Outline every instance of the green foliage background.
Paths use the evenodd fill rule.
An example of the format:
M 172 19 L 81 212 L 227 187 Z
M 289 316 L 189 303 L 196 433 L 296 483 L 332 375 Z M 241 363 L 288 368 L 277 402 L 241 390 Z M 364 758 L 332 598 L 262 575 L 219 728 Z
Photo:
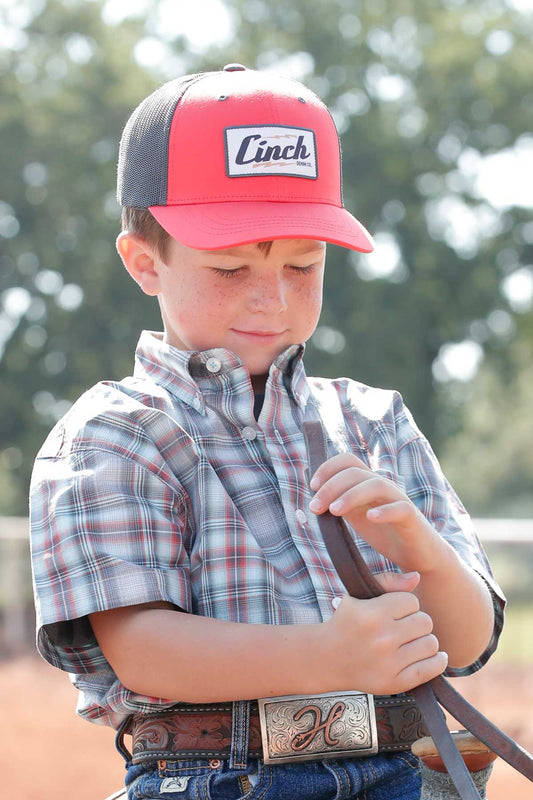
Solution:
M 232 60 L 293 75 L 314 88 L 333 110 L 342 137 L 345 203 L 395 255 L 390 268 L 338 248 L 330 247 L 323 321 L 306 354 L 310 374 L 347 375 L 371 384 L 399 389 L 440 456 L 448 474 L 475 515 L 533 516 L 533 474 L 531 404 L 533 332 L 527 282 L 523 303 L 510 303 L 501 283 L 516 272 L 531 277 L 533 258 L 533 188 L 530 207 L 510 204 L 496 209 L 479 193 L 471 166 L 486 156 L 507 148 L 533 146 L 533 13 L 520 12 L 502 0 L 327 0 L 223 0 L 232 22 L 231 36 L 221 35 L 205 49 L 180 32 L 179 15 L 187 12 L 188 0 L 154 1 L 143 12 L 113 24 L 103 20 L 104 0 L 29 0 L 24 4 L 4 0 L 0 6 L 2 95 L 0 115 L 3 190 L 0 205 L 0 514 L 24 514 L 32 459 L 51 425 L 83 390 L 97 381 L 129 375 L 139 329 L 160 327 L 156 304 L 143 296 L 123 271 L 113 246 L 120 222 L 114 194 L 116 156 L 122 127 L 136 103 L 163 81 L 185 72 L 219 68 Z M 483 362 L 472 381 L 443 380 L 442 347 L 465 340 L 482 348 Z M 170 11 L 171 26 L 161 23 L 160 10 Z

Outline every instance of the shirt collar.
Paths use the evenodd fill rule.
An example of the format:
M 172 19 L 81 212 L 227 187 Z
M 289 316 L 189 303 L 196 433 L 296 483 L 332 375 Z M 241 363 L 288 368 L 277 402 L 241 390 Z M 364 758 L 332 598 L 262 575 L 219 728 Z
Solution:
M 222 347 L 203 351 L 181 350 L 165 342 L 162 332 L 142 331 L 136 350 L 134 376 L 140 379 L 150 379 L 179 399 L 191 406 L 201 414 L 205 414 L 204 394 L 230 389 L 235 392 L 247 389 L 251 391 L 250 377 L 247 369 L 235 353 Z M 291 345 L 275 359 L 269 371 L 271 385 L 284 384 L 290 395 L 300 406 L 305 407 L 309 396 L 309 389 L 303 363 L 304 345 Z

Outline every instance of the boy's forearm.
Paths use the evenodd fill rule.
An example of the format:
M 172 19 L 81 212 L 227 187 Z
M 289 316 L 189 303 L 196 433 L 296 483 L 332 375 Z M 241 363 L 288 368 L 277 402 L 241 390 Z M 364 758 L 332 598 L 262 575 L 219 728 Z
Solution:
M 467 666 L 477 659 L 487 647 L 492 636 L 494 625 L 494 610 L 491 596 L 487 585 L 479 575 L 464 563 L 450 545 L 439 538 L 438 551 L 435 555 L 433 569 L 422 571 L 420 583 L 415 592 L 419 598 L 421 608 L 433 618 L 435 632 L 441 649 L 448 653 L 449 666 L 457 668 Z
M 169 608 L 154 608 L 146 607 L 133 614 L 124 609 L 103 613 L 116 615 L 116 622 L 109 637 L 100 631 L 92 614 L 91 620 L 107 657 L 121 681 L 131 690 L 138 693 L 183 702 L 209 702 L 321 691 L 316 667 L 322 656 L 316 649 L 320 639 L 317 625 L 292 625 L 280 626 L 243 624 L 185 614 Z
M 359 690 L 377 694 L 404 692 L 442 672 L 446 665 L 446 655 L 438 651 L 438 644 L 431 632 L 432 622 L 428 615 L 420 611 L 419 601 L 408 587 L 419 580 L 417 576 L 392 576 L 391 581 L 405 588 L 368 600 L 359 600 L 345 596 L 331 618 L 321 623 L 286 625 L 246 624 L 186 614 L 165 603 L 120 608 L 89 615 L 93 629 L 104 654 L 123 684 L 136 693 L 177 701 L 205 703 L 292 694 L 316 694 L 330 691 Z

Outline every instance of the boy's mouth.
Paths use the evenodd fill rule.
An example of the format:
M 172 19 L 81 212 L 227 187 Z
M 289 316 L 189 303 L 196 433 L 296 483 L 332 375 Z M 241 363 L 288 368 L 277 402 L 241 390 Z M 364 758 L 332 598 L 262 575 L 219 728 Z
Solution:
M 271 331 L 251 330 L 253 331 L 233 329 L 234 333 L 243 336 L 260 338 L 265 339 L 273 338 L 281 336 L 285 331 Z

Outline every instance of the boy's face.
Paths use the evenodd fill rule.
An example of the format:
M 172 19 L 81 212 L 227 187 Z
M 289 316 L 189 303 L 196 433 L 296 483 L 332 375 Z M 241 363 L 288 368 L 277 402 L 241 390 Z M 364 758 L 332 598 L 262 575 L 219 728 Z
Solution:
M 219 347 L 230 349 L 239 356 L 254 378 L 256 386 L 260 387 L 272 363 L 288 346 L 306 341 L 315 330 L 321 310 L 324 266 L 326 247 L 322 241 L 302 240 L 275 240 L 269 252 L 262 251 L 255 243 L 216 251 L 195 250 L 171 239 L 166 259 L 153 256 L 153 274 L 147 282 L 137 279 L 146 293 L 158 295 L 168 343 L 181 349 L 204 350 Z M 125 255 L 119 244 L 119 249 L 128 267 Z

